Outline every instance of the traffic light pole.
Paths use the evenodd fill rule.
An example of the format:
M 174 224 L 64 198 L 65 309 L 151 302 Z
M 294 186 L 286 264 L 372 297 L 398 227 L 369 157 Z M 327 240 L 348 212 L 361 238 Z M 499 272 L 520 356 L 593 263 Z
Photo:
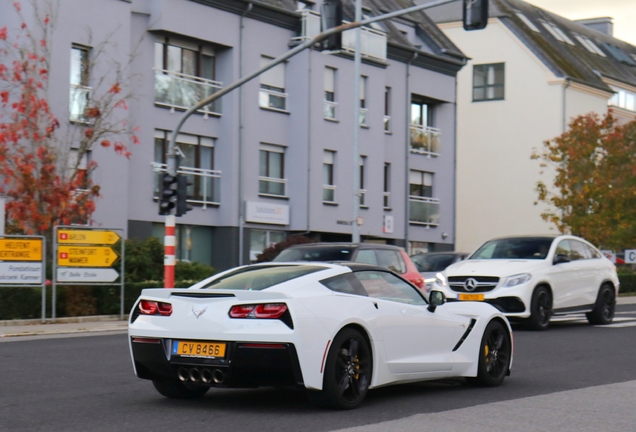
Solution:
M 209 104 L 227 94 L 277 65 L 289 59 L 308 48 L 313 46 L 331 35 L 395 17 L 457 1 L 458 0 L 439 0 L 426 4 L 418 5 L 367 19 L 362 21 L 356 12 L 356 22 L 343 24 L 320 33 L 311 39 L 306 41 L 273 60 L 256 71 L 238 80 L 206 98 L 189 108 L 181 117 L 170 138 L 166 156 L 167 162 L 167 173 L 174 176 L 177 172 L 176 159 L 176 138 L 186 120 L 201 108 Z M 172 282 L 174 282 L 174 216 L 170 215 L 166 217 L 166 241 L 172 236 L 172 268 L 171 273 L 173 277 Z M 164 260 L 164 266 L 169 267 L 168 252 L 168 247 L 166 243 L 166 256 Z M 169 286 L 166 279 L 166 289 L 174 286 Z M 355 171 L 359 176 L 359 166 Z M 169 235 L 169 222 L 172 226 Z M 355 105 L 359 108 L 359 99 Z M 359 55 L 359 48 L 355 52 Z M 240 210 L 244 212 L 243 205 Z M 354 191 L 357 195 L 360 191 Z M 167 268 L 164 273 L 168 274 Z M 359 117 L 359 110 L 356 117 Z M 359 202 L 359 197 L 355 202 Z M 352 223 L 357 224 L 357 220 Z M 355 164 L 359 163 L 356 159 Z

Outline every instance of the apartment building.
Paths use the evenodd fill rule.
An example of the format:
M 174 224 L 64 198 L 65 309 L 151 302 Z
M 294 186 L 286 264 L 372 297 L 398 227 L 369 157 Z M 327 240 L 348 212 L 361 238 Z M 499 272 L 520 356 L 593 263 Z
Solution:
M 353 223 L 358 223 L 362 240 L 400 245 L 410 250 L 453 250 L 455 235 L 455 172 L 456 75 L 467 59 L 425 14 L 420 12 L 362 28 L 360 101 L 354 101 L 354 31 L 343 34 L 343 51 L 327 53 L 310 48 L 259 76 L 189 118 L 176 139 L 181 160 L 179 170 L 191 178 L 188 199 L 194 209 L 177 219 L 177 258 L 202 262 L 222 270 L 254 259 L 268 245 L 300 233 L 321 241 L 351 241 Z M 58 23 L 53 39 L 50 100 L 58 118 L 66 120 L 66 127 L 81 127 L 82 106 L 72 101 L 88 97 L 98 75 L 108 73 L 109 61 L 97 63 L 93 77 L 84 77 L 81 83 L 69 79 L 102 39 L 110 42 L 112 59 L 130 65 L 130 81 L 125 84 L 136 93 L 127 110 L 127 121 L 139 127 L 140 143 L 127 161 L 102 148 L 94 148 L 89 157 L 99 163 L 92 180 L 102 187 L 94 217 L 96 226 L 124 229 L 128 238 L 164 237 L 164 217 L 159 215 L 157 200 L 159 174 L 166 169 L 166 148 L 172 132 L 187 107 L 257 69 L 320 31 L 320 1 L 264 0 L 69 0 L 59 2 Z M 413 5 L 403 0 L 364 0 L 364 16 L 375 16 Z M 0 7 L 0 25 L 19 26 L 8 4 Z M 356 115 L 360 121 L 359 159 L 354 161 L 353 142 Z M 354 193 L 360 195 L 359 221 L 352 221 Z M 345 18 L 352 21 L 355 1 L 345 1 Z M 360 190 L 353 191 L 353 176 L 359 176 Z

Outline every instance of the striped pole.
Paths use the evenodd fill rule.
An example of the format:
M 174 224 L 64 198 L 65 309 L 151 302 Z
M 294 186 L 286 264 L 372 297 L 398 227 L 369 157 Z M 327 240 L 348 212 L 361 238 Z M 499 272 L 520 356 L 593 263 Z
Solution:
M 175 266 L 176 261 L 175 258 L 175 215 L 167 215 L 165 221 L 165 234 L 164 243 L 165 247 L 164 258 L 164 288 L 174 288 Z

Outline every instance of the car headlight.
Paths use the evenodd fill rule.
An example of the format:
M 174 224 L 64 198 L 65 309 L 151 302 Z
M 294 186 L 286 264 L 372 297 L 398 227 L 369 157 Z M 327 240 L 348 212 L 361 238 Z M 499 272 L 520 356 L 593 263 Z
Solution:
M 444 287 L 448 285 L 447 284 L 446 277 L 441 273 L 437 273 L 436 276 L 435 283 L 440 286 Z
M 531 279 L 532 275 L 529 273 L 522 273 L 524 274 L 519 274 L 510 276 L 505 279 L 503 286 L 506 287 L 511 287 L 519 285 L 527 282 Z

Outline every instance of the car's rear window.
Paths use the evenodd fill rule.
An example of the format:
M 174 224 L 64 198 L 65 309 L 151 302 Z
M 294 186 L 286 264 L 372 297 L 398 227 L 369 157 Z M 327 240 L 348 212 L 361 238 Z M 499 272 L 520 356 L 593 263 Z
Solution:
M 324 267 L 309 265 L 296 265 L 282 266 L 279 265 L 275 266 L 264 266 L 246 267 L 238 269 L 210 282 L 200 288 L 203 289 L 217 289 L 240 290 L 247 290 L 260 291 L 281 283 L 289 281 L 323 269 Z
M 324 247 L 319 246 L 315 247 L 291 248 L 282 251 L 273 261 L 277 262 L 314 261 L 350 261 L 354 251 L 354 247 Z

